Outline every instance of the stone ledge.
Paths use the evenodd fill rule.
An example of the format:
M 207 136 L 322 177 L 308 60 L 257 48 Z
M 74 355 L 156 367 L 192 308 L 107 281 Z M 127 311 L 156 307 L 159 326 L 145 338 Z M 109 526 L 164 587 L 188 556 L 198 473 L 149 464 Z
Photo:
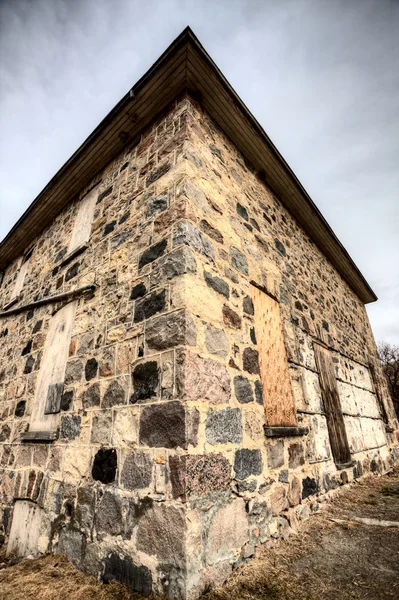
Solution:
M 336 469 L 339 470 L 343 470 L 347 468 L 349 468 L 355 465 L 357 461 L 351 460 L 346 463 L 335 463 Z
M 58 439 L 58 431 L 33 431 L 29 432 L 25 432 L 21 434 L 21 442 L 52 442 Z
M 86 243 L 81 245 L 68 254 L 64 259 L 60 262 L 59 267 L 62 268 L 65 266 L 75 258 L 84 252 L 88 247 L 88 243 Z
M 6 311 L 16 304 L 19 300 L 20 299 L 20 295 L 16 296 L 12 299 L 5 305 L 4 306 L 2 310 L 5 311 Z
M 309 429 L 306 427 L 291 426 L 287 427 L 272 427 L 264 426 L 265 437 L 285 437 L 300 436 L 304 436 L 309 433 Z

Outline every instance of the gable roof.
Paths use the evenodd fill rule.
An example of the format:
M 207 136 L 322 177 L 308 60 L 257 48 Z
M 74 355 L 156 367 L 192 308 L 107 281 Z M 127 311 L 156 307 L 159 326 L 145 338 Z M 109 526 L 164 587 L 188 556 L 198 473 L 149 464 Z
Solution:
M 144 128 L 181 92 L 187 88 L 198 93 L 203 106 L 295 216 L 306 231 L 364 303 L 376 301 L 377 297 L 306 191 L 258 122 L 238 96 L 188 26 L 174 41 L 154 64 L 118 103 L 51 180 L 36 198 L 0 244 L 0 269 L 5 268 L 10 261 L 19 256 L 48 223 L 82 190 L 87 183 L 129 143 L 133 142 Z

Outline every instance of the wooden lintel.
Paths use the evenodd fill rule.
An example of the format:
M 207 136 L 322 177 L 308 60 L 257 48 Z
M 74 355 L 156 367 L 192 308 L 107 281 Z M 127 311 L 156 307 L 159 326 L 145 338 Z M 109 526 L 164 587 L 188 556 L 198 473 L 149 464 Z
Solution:
M 58 439 L 58 431 L 29 431 L 21 434 L 21 441 L 26 442 L 50 442 L 54 441 Z
M 291 426 L 287 427 L 272 427 L 264 426 L 265 437 L 285 437 L 300 436 L 304 436 L 308 435 L 309 431 L 308 427 Z

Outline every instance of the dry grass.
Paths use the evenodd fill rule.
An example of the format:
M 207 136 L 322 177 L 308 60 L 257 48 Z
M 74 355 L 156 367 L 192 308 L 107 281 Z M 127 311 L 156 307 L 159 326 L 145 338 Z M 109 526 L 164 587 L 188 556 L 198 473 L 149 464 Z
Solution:
M 357 482 L 341 491 L 332 503 L 301 526 L 300 533 L 285 540 L 278 540 L 272 549 L 263 549 L 258 557 L 236 571 L 227 583 L 204 596 L 204 600 L 372 600 L 399 597 L 399 567 L 397 563 L 398 555 L 395 530 L 381 532 L 350 520 L 353 514 L 362 515 L 364 510 L 375 518 L 385 518 L 387 512 L 398 514 L 399 472 L 387 476 L 371 478 Z M 380 557 L 379 565 L 369 558 L 374 555 Z
M 300 532 L 284 540 L 278 540 L 273 547 L 260 549 L 258 556 L 235 571 L 226 584 L 205 594 L 202 600 L 377 600 L 399 597 L 399 577 L 397 532 L 391 528 L 372 527 L 352 521 L 354 516 L 391 519 L 399 513 L 399 473 L 387 476 L 372 478 L 354 484 L 342 490 L 339 496 L 323 510 L 301 525 Z M 130 592 L 123 586 L 116 583 L 105 585 L 79 571 L 63 556 L 52 555 L 33 560 L 25 560 L 0 570 L 0 600 L 139 600 L 141 596 Z
M 301 558 L 304 552 L 316 547 L 320 537 L 335 524 L 323 513 L 319 513 L 304 525 L 300 535 L 291 536 L 285 540 L 280 540 L 270 549 L 264 548 L 258 557 L 253 559 L 247 564 L 236 571 L 227 583 L 204 596 L 204 600 L 319 600 L 321 591 L 327 589 L 325 582 L 312 573 L 308 573 L 305 578 L 302 574 L 294 573 L 290 567 L 296 560 Z
M 49 555 L 33 560 L 24 560 L 0 570 L 0 600 L 140 600 L 141 596 L 131 592 L 125 587 L 116 583 L 104 585 L 93 577 L 87 576 L 73 566 L 65 556 L 59 555 Z

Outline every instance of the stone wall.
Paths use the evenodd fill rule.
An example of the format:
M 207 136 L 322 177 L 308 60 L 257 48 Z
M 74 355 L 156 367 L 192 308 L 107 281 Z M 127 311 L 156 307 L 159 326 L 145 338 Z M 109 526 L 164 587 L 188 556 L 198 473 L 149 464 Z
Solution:
M 9 536 L 14 500 L 31 500 L 44 510 L 37 550 L 65 552 L 82 569 L 106 580 L 117 578 L 141 593 L 164 592 L 173 598 L 194 598 L 210 585 L 224 581 L 234 566 L 253 555 L 258 544 L 287 533 L 313 510 L 324 493 L 365 473 L 389 468 L 396 433 L 386 434 L 367 364 L 376 351 L 364 306 L 277 198 L 257 176 L 231 142 L 191 98 L 181 98 L 91 183 L 35 241 L 19 303 L 24 303 L 95 283 L 95 291 L 78 299 L 66 368 L 57 440 L 50 444 L 21 442 L 21 435 L 28 430 L 35 394 L 35 388 L 52 315 L 63 303 L 51 304 L 0 319 L 0 434 L 2 542 Z M 308 436 L 265 439 L 265 422 L 250 282 L 255 282 L 279 301 L 298 423 L 309 428 Z M 354 466 L 338 472 L 332 459 L 312 343 L 319 338 L 331 348 Z M 86 192 L 99 183 L 99 192 L 88 249 L 64 265 L 76 213 Z M 18 259 L 7 269 L 0 291 L 0 305 L 7 305 L 21 263 Z M 383 398 L 393 423 L 392 407 L 383 388 Z

